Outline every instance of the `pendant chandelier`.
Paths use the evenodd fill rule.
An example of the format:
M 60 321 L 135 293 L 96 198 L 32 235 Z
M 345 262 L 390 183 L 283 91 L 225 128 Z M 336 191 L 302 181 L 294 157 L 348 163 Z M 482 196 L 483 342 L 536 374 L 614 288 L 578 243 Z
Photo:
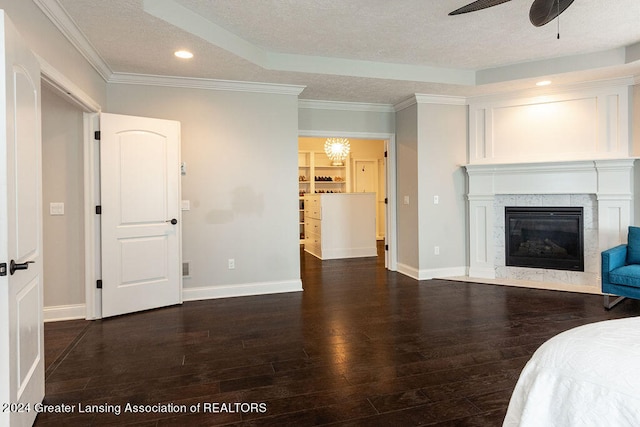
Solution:
M 350 151 L 350 144 L 348 138 L 329 138 L 325 141 L 324 148 L 325 152 L 330 160 L 332 161 L 332 166 L 344 166 L 344 162 L 348 155 Z

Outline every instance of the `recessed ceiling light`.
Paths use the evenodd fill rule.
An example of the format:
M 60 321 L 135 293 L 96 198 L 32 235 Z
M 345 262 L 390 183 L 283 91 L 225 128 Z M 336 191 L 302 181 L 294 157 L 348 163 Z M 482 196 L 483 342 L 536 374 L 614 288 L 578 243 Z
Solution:
M 551 81 L 549 80 L 543 80 L 545 81 L 540 81 L 535 84 L 538 86 L 546 86 L 551 84 Z
M 176 51 L 174 54 L 176 57 L 184 59 L 188 59 L 193 58 L 193 54 L 191 52 L 184 50 L 178 50 L 180 51 Z

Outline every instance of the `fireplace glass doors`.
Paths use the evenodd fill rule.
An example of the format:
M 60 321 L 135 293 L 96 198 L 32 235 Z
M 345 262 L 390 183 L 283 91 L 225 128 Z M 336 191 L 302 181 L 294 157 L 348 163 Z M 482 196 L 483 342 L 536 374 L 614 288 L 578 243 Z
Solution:
M 505 240 L 506 266 L 513 266 L 578 271 L 584 271 L 583 232 L 583 207 L 505 207 Z

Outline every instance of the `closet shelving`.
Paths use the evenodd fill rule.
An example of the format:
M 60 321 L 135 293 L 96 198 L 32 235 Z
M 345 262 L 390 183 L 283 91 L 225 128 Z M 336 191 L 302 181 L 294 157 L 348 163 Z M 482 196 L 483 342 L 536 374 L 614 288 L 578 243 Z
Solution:
M 330 160 L 323 151 L 299 151 L 298 158 L 299 202 L 299 223 L 300 243 L 303 244 L 305 239 L 304 196 L 310 194 L 337 193 L 343 193 L 350 192 L 349 180 L 350 172 L 350 158 L 345 159 L 344 166 L 333 166 Z

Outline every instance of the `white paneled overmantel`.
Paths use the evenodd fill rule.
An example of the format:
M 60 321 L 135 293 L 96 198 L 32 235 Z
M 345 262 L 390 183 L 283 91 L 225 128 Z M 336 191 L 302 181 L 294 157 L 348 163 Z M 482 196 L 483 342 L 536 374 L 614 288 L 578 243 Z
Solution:
M 544 95 L 474 98 L 469 100 L 469 164 L 479 164 L 548 161 L 627 158 L 631 153 L 629 144 L 630 110 L 630 88 L 633 82 L 617 81 L 606 84 L 592 85 Z
M 585 258 L 585 272 L 578 278 L 569 273 L 554 276 L 553 281 L 566 282 L 567 286 L 558 288 L 588 292 L 599 292 L 599 260 L 598 255 L 600 251 L 626 241 L 627 227 L 631 224 L 633 207 L 633 176 L 634 158 L 618 159 L 582 160 L 535 163 L 471 164 L 466 166 L 469 179 L 469 232 L 470 256 L 469 277 L 492 279 L 498 277 L 511 279 L 518 278 L 497 274 L 504 270 L 496 251 L 497 243 L 504 235 L 499 222 L 504 216 L 503 208 L 505 203 L 540 205 L 551 200 L 553 204 L 569 204 L 573 200 L 593 210 L 588 222 L 593 230 L 593 236 L 585 241 L 585 254 L 592 254 L 591 258 Z M 596 200 L 594 205 L 590 200 Z M 540 280 L 546 280 L 540 275 Z

